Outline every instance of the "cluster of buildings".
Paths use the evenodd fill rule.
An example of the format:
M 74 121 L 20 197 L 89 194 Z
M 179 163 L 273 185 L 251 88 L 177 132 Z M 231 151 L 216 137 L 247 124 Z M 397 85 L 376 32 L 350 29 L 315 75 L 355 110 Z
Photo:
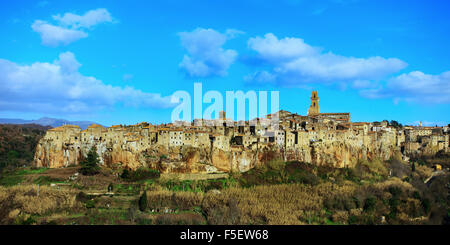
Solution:
M 157 125 L 153 125 L 145 122 L 130 126 L 116 125 L 107 128 L 100 125 L 93 124 L 85 130 L 81 130 L 78 126 L 66 125 L 56 128 L 50 129 L 39 144 L 35 158 L 36 166 L 53 166 L 60 167 L 78 163 L 80 158 L 93 146 L 97 147 L 100 156 L 108 155 L 107 153 L 121 152 L 126 155 L 134 155 L 156 146 L 167 149 L 190 147 L 228 152 L 251 151 L 256 152 L 270 149 L 283 152 L 285 157 L 289 158 L 289 152 L 296 152 L 291 157 L 313 162 L 318 157 L 311 153 L 312 148 L 316 149 L 316 155 L 320 155 L 320 148 L 324 154 L 346 155 L 343 149 L 333 150 L 328 149 L 338 147 L 359 149 L 356 153 L 341 157 L 346 159 L 347 164 L 353 158 L 364 157 L 370 154 L 384 154 L 384 159 L 395 150 L 401 151 L 405 155 L 425 152 L 430 154 L 442 151 L 449 152 L 449 127 L 421 127 L 390 125 L 388 121 L 378 122 L 351 122 L 350 113 L 320 113 L 318 92 L 314 91 L 311 97 L 311 105 L 308 111 L 308 115 L 300 115 L 283 110 L 268 115 L 264 118 L 256 118 L 249 121 L 234 122 L 226 118 L 226 114 L 222 111 L 219 119 L 212 120 L 196 119 L 189 125 L 173 123 Z M 121 161 L 130 157 L 115 157 L 112 161 Z M 326 158 L 319 156 L 322 160 Z

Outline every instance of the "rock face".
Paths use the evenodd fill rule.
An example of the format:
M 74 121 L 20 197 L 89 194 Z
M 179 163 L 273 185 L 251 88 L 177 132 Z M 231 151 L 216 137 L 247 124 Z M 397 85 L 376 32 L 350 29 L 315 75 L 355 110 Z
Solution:
M 118 167 L 134 169 L 145 167 L 157 169 L 164 173 L 206 173 L 239 171 L 244 172 L 274 159 L 282 159 L 286 161 L 299 161 L 342 168 L 355 166 L 359 160 L 367 160 L 378 159 L 385 160 L 402 152 L 404 159 L 416 154 L 435 154 L 439 152 L 450 152 L 449 137 L 449 127 L 416 127 L 406 126 L 402 128 L 395 127 L 386 121 L 379 123 L 360 122 L 356 123 L 350 122 L 350 113 L 319 113 L 317 92 L 311 99 L 313 108 L 311 115 L 303 116 L 285 111 L 281 111 L 246 122 L 236 122 L 226 119 L 224 112 L 219 120 L 194 119 L 194 125 L 180 126 L 172 124 L 155 126 L 147 123 L 126 126 L 118 125 L 107 128 L 94 124 L 82 131 L 79 126 L 66 125 L 48 130 L 46 134 L 37 144 L 34 159 L 34 166 L 41 167 L 57 168 L 80 164 L 91 148 L 95 146 L 100 159 L 100 164 L 110 167 Z M 271 127 L 274 121 L 278 127 Z
M 224 129 L 219 127 L 190 129 L 170 128 L 149 125 L 145 123 L 131 126 L 115 126 L 108 128 L 93 124 L 87 130 L 82 130 L 77 126 L 67 125 L 48 130 L 46 134 L 38 143 L 33 164 L 37 167 L 57 168 L 80 164 L 87 153 L 94 145 L 100 158 L 100 164 L 110 167 L 123 167 L 133 169 L 141 167 L 147 167 L 159 170 L 164 173 L 206 173 L 240 171 L 244 172 L 273 159 L 280 158 L 290 162 L 294 160 L 338 167 L 353 167 L 359 159 L 371 159 L 378 158 L 386 160 L 400 150 L 400 144 L 398 135 L 396 131 L 384 132 L 373 132 L 366 129 L 350 128 L 341 131 L 334 128 L 319 128 L 307 130 L 280 130 L 275 132 L 278 137 L 260 135 L 241 129 Z

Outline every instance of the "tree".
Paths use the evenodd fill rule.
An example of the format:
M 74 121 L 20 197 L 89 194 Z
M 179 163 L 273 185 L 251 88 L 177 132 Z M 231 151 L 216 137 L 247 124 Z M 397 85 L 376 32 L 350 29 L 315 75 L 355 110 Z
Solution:
M 88 153 L 87 157 L 80 163 L 81 166 L 80 173 L 84 175 L 95 175 L 99 173 L 100 172 L 100 168 L 98 165 L 99 162 L 98 155 L 96 151 L 97 150 L 95 146 L 93 146 Z
M 416 171 L 415 170 L 415 162 L 413 162 L 412 165 L 412 172 Z
M 394 120 L 391 120 L 389 124 L 394 127 L 397 128 L 402 128 L 403 127 L 402 124 L 401 124 Z
M 124 169 L 120 177 L 124 179 L 128 179 L 130 175 L 129 171 L 130 172 L 128 169 Z
M 376 203 L 377 201 L 375 197 L 371 196 L 372 197 L 368 197 L 365 201 L 364 208 L 365 211 L 371 211 L 375 209 Z
M 8 152 L 7 156 L 7 160 L 10 165 L 15 164 L 17 165 L 17 160 L 19 157 L 19 153 L 16 151 L 12 150 Z
M 306 129 L 306 122 L 305 121 L 301 122 L 301 125 L 300 126 L 304 129 Z
M 144 191 L 139 200 L 139 207 L 140 211 L 144 212 L 147 208 L 147 198 L 146 191 Z

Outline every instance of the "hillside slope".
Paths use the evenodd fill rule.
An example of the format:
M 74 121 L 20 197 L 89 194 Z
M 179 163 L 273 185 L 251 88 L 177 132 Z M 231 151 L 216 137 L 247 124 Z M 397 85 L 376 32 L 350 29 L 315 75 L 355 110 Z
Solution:
M 0 169 L 8 165 L 12 166 L 16 166 L 31 165 L 33 158 L 37 142 L 44 136 L 46 131 L 52 127 L 33 124 L 14 125 L 12 124 L 0 124 Z

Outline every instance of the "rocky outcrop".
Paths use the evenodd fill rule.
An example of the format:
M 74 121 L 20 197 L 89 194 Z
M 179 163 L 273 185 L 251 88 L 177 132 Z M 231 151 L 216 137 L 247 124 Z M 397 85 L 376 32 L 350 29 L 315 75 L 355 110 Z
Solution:
M 190 134 L 178 130 L 164 138 L 164 129 L 152 131 L 144 127 L 117 127 L 105 128 L 99 125 L 93 125 L 82 131 L 79 127 L 68 125 L 49 130 L 37 144 L 34 165 L 38 167 L 58 168 L 79 164 L 87 154 L 90 149 L 95 146 L 100 159 L 100 164 L 113 168 L 117 167 L 135 169 L 142 167 L 157 169 L 163 173 L 207 173 L 239 171 L 244 172 L 274 159 L 283 159 L 287 161 L 297 161 L 308 162 L 319 165 L 327 165 L 337 167 L 353 167 L 361 159 L 371 160 L 375 158 L 387 160 L 400 150 L 395 132 L 390 133 L 368 132 L 346 130 L 298 132 L 296 143 L 286 144 L 292 141 L 268 143 L 255 136 L 252 144 L 245 140 L 246 145 L 237 145 L 236 141 L 231 140 L 233 136 L 207 134 L 197 138 L 188 138 Z M 182 136 L 186 136 L 185 140 L 175 141 L 169 141 L 173 139 L 180 140 Z M 191 140 L 192 144 L 186 144 Z

